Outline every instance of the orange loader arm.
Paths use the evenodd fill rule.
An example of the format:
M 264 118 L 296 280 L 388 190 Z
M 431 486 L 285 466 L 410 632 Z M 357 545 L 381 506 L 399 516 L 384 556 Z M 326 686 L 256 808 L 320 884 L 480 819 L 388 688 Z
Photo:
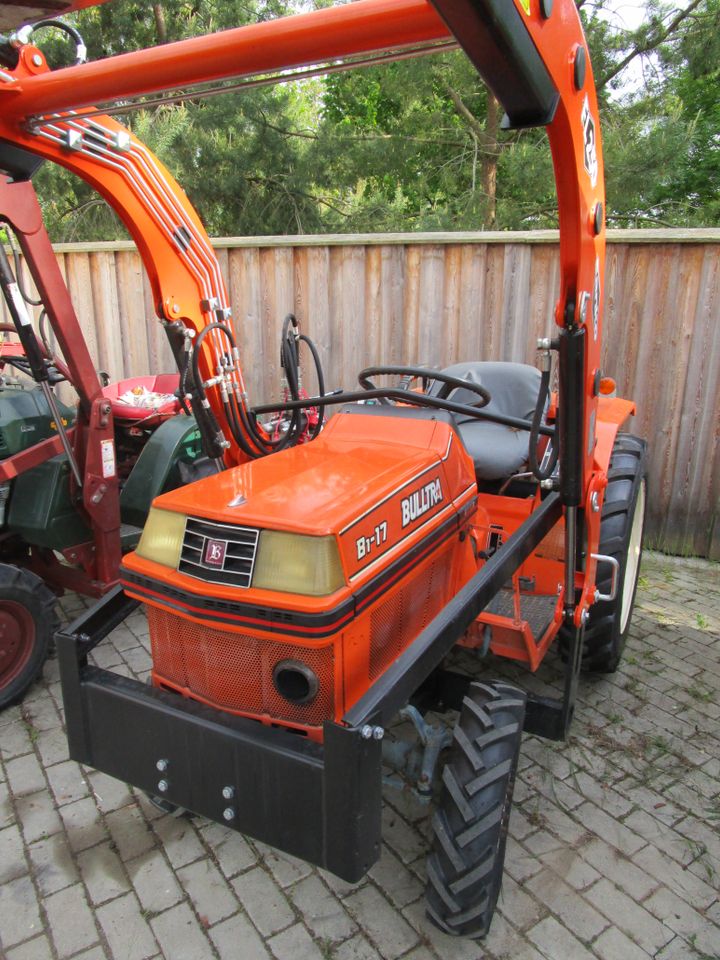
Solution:
M 94 109 L 97 104 L 170 88 L 273 71 L 437 41 L 454 35 L 507 111 L 511 126 L 546 125 L 552 149 L 558 193 L 561 235 L 561 289 L 556 311 L 557 324 L 569 334 L 570 363 L 581 365 L 582 390 L 576 389 L 561 431 L 561 443 L 574 445 L 581 453 L 564 500 L 581 504 L 593 463 L 597 410 L 594 386 L 599 368 L 604 260 L 604 184 L 597 105 L 588 53 L 575 4 L 569 0 L 423 0 L 360 0 L 354 3 L 261 23 L 51 72 L 39 50 L 29 44 L 21 49 L 17 68 L 0 72 L 0 139 L 64 166 L 91 184 L 117 212 L 138 246 L 151 282 L 158 316 L 167 329 L 179 364 L 202 338 L 197 360 L 200 382 L 193 385 L 193 402 L 208 454 L 230 466 L 259 454 L 244 425 L 250 412 L 220 267 L 201 222 L 179 186 L 158 159 L 123 126 Z M 572 344 L 582 339 L 582 351 Z

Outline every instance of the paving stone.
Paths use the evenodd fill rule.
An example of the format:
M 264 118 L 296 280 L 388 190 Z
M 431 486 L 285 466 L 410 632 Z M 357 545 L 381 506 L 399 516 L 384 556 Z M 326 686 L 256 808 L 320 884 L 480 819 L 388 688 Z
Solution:
M 29 868 L 25 858 L 25 851 L 21 834 L 16 825 L 10 825 L 0 831 L 0 886 L 27 873 Z
M 268 941 L 268 945 L 277 960 L 324 960 L 324 955 L 319 946 L 315 944 L 305 928 L 299 923 L 273 937 Z
M 99 810 L 105 814 L 119 809 L 132 802 L 132 797 L 125 784 L 118 780 L 96 771 L 91 771 L 88 776 L 91 790 Z
M 4 764 L 7 781 L 15 798 L 47 789 L 43 768 L 35 753 L 32 752 L 8 761 Z
M 67 739 L 62 728 L 57 727 L 46 731 L 40 731 L 35 742 L 35 746 L 42 760 L 44 766 L 46 770 L 58 763 L 68 762 L 68 750 Z
M 257 863 L 257 855 L 246 839 L 238 833 L 218 824 L 210 823 L 201 830 L 204 839 L 211 849 L 220 869 L 226 878 L 230 879 L 239 873 L 248 869 Z
M 525 886 L 526 890 L 533 893 L 535 897 L 549 908 L 576 937 L 582 941 L 592 940 L 608 926 L 608 920 L 591 906 L 583 898 L 551 871 L 546 869 L 528 880 Z
M 284 888 L 308 875 L 312 869 L 310 865 L 297 858 L 262 843 L 256 842 L 255 846 L 263 861 L 270 871 L 278 884 Z
M 717 898 L 717 891 L 706 882 L 661 853 L 654 846 L 649 845 L 633 857 L 633 862 L 647 873 L 655 878 L 665 885 L 671 887 L 675 893 L 692 905 L 702 908 L 708 908 Z
M 230 960 L 238 955 L 238 947 L 242 944 L 242 951 L 248 960 L 270 960 L 270 954 L 264 945 L 262 939 L 245 915 L 238 913 L 233 916 L 211 927 L 208 932 L 221 960 Z
M 82 852 L 78 857 L 78 862 L 82 878 L 87 888 L 91 902 L 97 905 L 122 894 L 128 891 L 129 883 L 121 862 L 117 854 L 111 848 L 109 844 L 105 843 Z
M 65 834 L 60 833 L 46 839 L 37 841 L 27 847 L 32 865 L 32 873 L 42 895 L 47 896 L 77 882 L 79 877 Z
M 146 820 L 139 808 L 134 805 L 130 804 L 108 814 L 105 819 L 113 841 L 122 860 L 128 861 L 153 848 L 156 842 L 155 836 L 150 829 Z
M 385 891 L 396 906 L 402 907 L 415 900 L 422 895 L 424 888 L 424 883 L 408 870 L 387 846 L 383 845 L 381 857 L 371 869 L 369 875 L 381 889 Z
M 59 957 L 64 958 L 72 956 L 80 950 L 97 942 L 99 938 L 94 919 L 81 884 L 76 884 L 45 899 L 44 904 L 52 939 Z
M 406 952 L 418 942 L 418 934 L 390 905 L 385 897 L 370 883 L 344 899 L 345 905 L 363 930 L 385 958 L 392 960 Z
M 204 932 L 199 925 L 195 916 L 187 904 L 182 903 L 161 914 L 150 921 L 155 936 L 160 945 L 162 954 L 168 960 L 207 960 L 211 953 L 211 946 Z
M 46 936 L 42 935 L 17 946 L 6 953 L 7 960 L 53 960 L 50 945 Z
M 407 864 L 426 854 L 428 849 L 427 841 L 417 830 L 403 819 L 396 811 L 384 804 L 382 814 L 382 827 L 384 841 L 395 853 L 403 863 Z
M 165 853 L 172 866 L 176 869 L 205 856 L 207 852 L 198 838 L 191 820 L 184 817 L 165 816 L 158 820 L 153 822 L 153 829 L 158 837 Z
M 592 945 L 593 949 L 602 960 L 646 960 L 650 955 L 643 950 L 616 927 L 610 926 Z
M 380 956 L 373 946 L 361 934 L 357 934 L 334 949 L 333 960 L 381 960 Z
M 58 807 L 71 803 L 89 795 L 89 787 L 78 764 L 72 761 L 64 761 L 48 768 L 47 773 L 51 789 Z
M 613 882 L 636 900 L 644 900 L 658 885 L 657 879 L 650 876 L 634 864 L 631 857 L 624 855 L 614 847 L 601 840 L 593 839 L 582 847 L 580 852 L 584 860 L 588 861 L 598 872 Z
M 120 897 L 99 908 L 97 915 L 113 955 L 128 960 L 147 960 L 157 953 L 157 944 L 149 926 L 141 911 L 140 905 L 133 893 Z
M 62 828 L 62 824 L 47 790 L 27 796 L 21 797 L 16 800 L 16 807 L 19 824 L 20 823 L 25 842 L 29 844 L 59 832 Z
M 720 927 L 705 918 L 670 890 L 663 888 L 654 893 L 643 905 L 650 912 L 674 932 L 692 940 L 693 946 L 698 953 L 703 953 L 709 956 L 720 947 Z
M 357 926 L 345 909 L 340 900 L 329 891 L 317 874 L 312 874 L 292 887 L 288 892 L 291 900 L 316 939 L 334 942 L 345 940 L 356 931 Z
M 59 812 L 63 822 L 66 838 L 71 850 L 77 853 L 99 843 L 107 837 L 107 830 L 99 814 L 93 799 L 88 797 L 66 805 L 60 808 Z
M 295 915 L 281 889 L 262 868 L 258 867 L 234 879 L 232 885 L 250 918 L 263 936 L 269 936 L 289 925 L 295 920 Z
M 510 919 L 514 925 L 520 929 L 525 929 L 538 921 L 546 911 L 542 905 L 526 891 L 526 886 L 521 887 L 512 877 L 505 875 L 503 879 L 498 902 L 500 908 L 506 917 Z
M 144 911 L 155 914 L 160 912 L 175 904 L 183 898 L 183 893 L 173 872 L 167 864 L 162 853 L 156 850 L 145 854 L 125 865 L 132 884 Z
M 528 932 L 528 937 L 540 950 L 550 958 L 563 958 L 563 960 L 592 960 L 592 954 L 564 927 L 553 917 L 546 917 Z
M 603 879 L 587 891 L 586 896 L 598 910 L 643 949 L 652 955 L 663 947 L 673 937 L 673 932 L 663 925 L 645 909 L 619 890 L 607 880 Z
M 601 874 L 580 855 L 586 849 L 584 844 L 577 849 L 562 846 L 541 855 L 542 864 L 551 869 L 573 888 L 580 891 L 585 889 L 599 879 Z
M 2 737 L 0 737 L 0 758 L 5 762 L 13 758 L 32 752 L 33 746 L 30 737 L 29 725 L 18 718 L 4 724 L 2 728 Z
M 6 949 L 41 932 L 42 927 L 35 890 L 29 877 L 24 876 L 0 885 L 0 945 Z
M 237 900 L 228 889 L 227 882 L 212 862 L 207 858 L 182 868 L 177 872 L 177 878 L 188 895 L 202 922 L 209 926 L 235 913 L 238 908 Z

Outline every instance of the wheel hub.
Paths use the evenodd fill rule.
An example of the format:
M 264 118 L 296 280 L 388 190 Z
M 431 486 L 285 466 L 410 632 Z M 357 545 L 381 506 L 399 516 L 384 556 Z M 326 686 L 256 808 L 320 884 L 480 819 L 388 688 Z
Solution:
M 29 611 L 21 604 L 10 601 L 5 601 L 0 604 L 0 687 L 6 686 L 18 676 L 31 656 L 35 640 L 35 626 Z

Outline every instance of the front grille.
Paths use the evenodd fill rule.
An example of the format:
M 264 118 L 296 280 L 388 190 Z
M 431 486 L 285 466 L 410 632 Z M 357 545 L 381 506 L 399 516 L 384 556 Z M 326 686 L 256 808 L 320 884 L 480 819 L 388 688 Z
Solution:
M 186 694 L 226 709 L 256 716 L 289 721 L 311 726 L 320 726 L 324 720 L 333 718 L 335 702 L 334 647 L 332 642 L 308 647 L 255 637 L 220 627 L 212 627 L 186 620 L 161 609 L 147 606 L 154 671 L 158 678 Z M 310 704 L 296 704 L 285 700 L 276 690 L 271 676 L 277 663 L 287 659 L 299 660 L 315 672 L 319 682 L 318 694 Z
M 250 587 L 258 542 L 259 530 L 235 525 L 215 523 L 190 517 L 187 520 L 178 570 L 197 579 L 245 588 Z

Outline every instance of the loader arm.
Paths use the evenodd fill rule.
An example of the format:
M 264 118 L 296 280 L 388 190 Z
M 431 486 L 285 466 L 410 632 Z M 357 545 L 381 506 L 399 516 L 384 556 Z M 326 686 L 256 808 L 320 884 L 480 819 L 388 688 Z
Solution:
M 238 353 L 226 331 L 230 323 L 229 303 L 216 256 L 200 221 L 172 176 L 150 151 L 117 122 L 94 109 L 95 105 L 160 90 L 273 71 L 442 40 L 454 35 L 507 111 L 510 125 L 546 125 L 552 149 L 558 193 L 561 236 L 561 289 L 555 316 L 561 330 L 561 388 L 567 401 L 561 427 L 563 502 L 572 510 L 583 503 L 595 442 L 596 399 L 593 388 L 599 364 L 600 323 L 604 260 L 604 189 L 597 106 L 588 54 L 576 8 L 571 0 L 552 3 L 538 0 L 417 0 L 360 0 L 354 3 L 260 23 L 51 72 L 39 51 L 28 44 L 21 49 L 17 68 L 0 73 L 0 140 L 65 166 L 91 184 L 116 211 L 138 245 L 151 283 L 158 316 L 165 326 L 180 367 L 201 338 L 197 368 L 202 382 L 190 384 L 208 455 L 231 465 L 243 462 L 257 452 L 242 423 L 249 410 Z

